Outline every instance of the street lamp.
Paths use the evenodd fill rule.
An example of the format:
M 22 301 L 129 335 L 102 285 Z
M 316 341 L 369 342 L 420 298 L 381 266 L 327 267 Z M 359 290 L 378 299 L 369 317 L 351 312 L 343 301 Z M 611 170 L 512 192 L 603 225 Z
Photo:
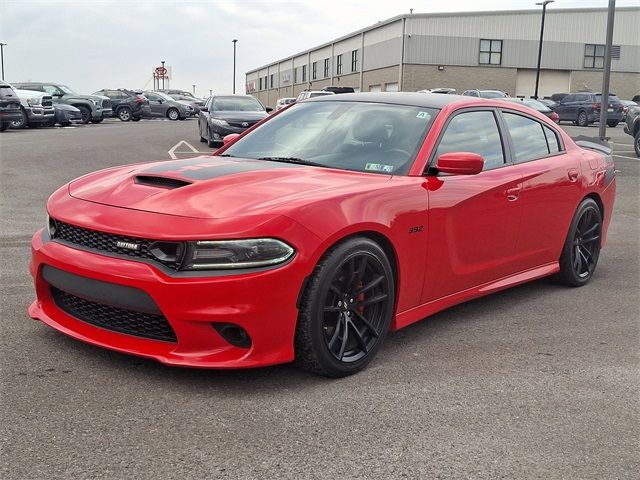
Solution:
M 233 94 L 237 93 L 236 92 L 236 44 L 238 40 L 237 39 L 233 39 L 232 41 L 233 45 Z
M 165 82 L 164 84 L 165 76 L 165 60 L 161 61 L 162 67 L 162 88 L 164 91 L 165 87 Z
M 196 84 L 192 84 L 193 89 L 193 93 L 195 97 L 196 89 Z
M 542 51 L 543 45 L 544 26 L 545 22 L 546 9 L 547 5 L 554 2 L 554 0 L 545 0 L 542 2 L 536 3 L 536 5 L 542 5 L 543 8 L 542 13 L 542 20 L 541 25 L 539 46 L 537 66 L 536 73 L 536 80 L 534 98 L 538 100 L 538 93 L 540 72 Z
M 1 71 L 1 75 L 3 81 L 4 79 L 4 62 L 3 47 L 7 45 L 6 43 L 0 43 L 0 55 Z

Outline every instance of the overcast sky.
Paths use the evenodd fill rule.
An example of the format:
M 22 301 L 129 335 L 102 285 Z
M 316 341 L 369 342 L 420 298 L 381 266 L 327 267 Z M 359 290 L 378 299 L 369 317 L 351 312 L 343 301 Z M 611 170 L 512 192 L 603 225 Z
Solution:
M 244 93 L 245 71 L 290 55 L 413 9 L 417 13 L 541 8 L 535 6 L 536 0 L 458 0 L 454 2 L 423 0 L 320 0 L 316 1 L 234 0 L 186 1 L 146 0 L 129 1 L 115 0 L 82 0 L 68 1 L 36 0 L 0 0 L 0 42 L 8 44 L 4 48 L 5 80 L 10 81 L 51 81 L 65 83 L 81 93 L 91 93 L 104 87 L 152 88 L 152 69 L 163 60 L 172 67 L 172 88 L 190 89 L 196 83 L 196 93 L 203 97 L 210 91 L 225 93 L 232 91 L 233 63 L 233 38 L 237 39 L 237 93 Z M 547 8 L 607 7 L 606 0 L 557 0 Z M 638 0 L 617 0 L 616 6 L 638 6 Z

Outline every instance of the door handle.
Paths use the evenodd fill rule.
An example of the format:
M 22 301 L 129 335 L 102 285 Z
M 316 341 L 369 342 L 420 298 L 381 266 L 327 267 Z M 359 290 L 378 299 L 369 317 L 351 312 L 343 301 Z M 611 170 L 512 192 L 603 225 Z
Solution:
M 521 191 L 521 187 L 515 187 L 506 190 L 506 196 L 509 201 L 514 201 L 518 199 Z
M 577 179 L 579 175 L 579 171 L 577 169 L 573 168 L 571 169 L 569 169 L 568 174 L 567 172 L 568 177 L 571 182 L 575 182 Z

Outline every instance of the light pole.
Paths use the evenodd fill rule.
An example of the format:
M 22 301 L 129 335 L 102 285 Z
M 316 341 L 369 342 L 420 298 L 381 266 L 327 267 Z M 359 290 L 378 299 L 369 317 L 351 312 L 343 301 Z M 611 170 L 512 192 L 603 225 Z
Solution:
M 161 61 L 162 67 L 162 88 L 164 91 L 165 87 L 165 82 L 164 84 L 165 76 L 165 60 Z
M 232 41 L 233 45 L 233 94 L 237 93 L 236 92 L 236 44 L 238 40 L 237 39 L 233 39 Z
M 196 89 L 196 84 L 192 84 L 193 89 L 193 93 L 195 97 Z
M 545 0 L 542 2 L 536 3 L 536 5 L 542 5 L 543 8 L 542 13 L 542 18 L 541 25 L 539 46 L 537 66 L 536 73 L 536 78 L 534 98 L 538 99 L 539 80 L 540 74 L 541 61 L 543 44 L 544 26 L 545 22 L 546 10 L 547 5 L 554 2 L 554 0 Z
M 1 71 L 1 75 L 3 81 L 4 79 L 4 62 L 3 47 L 7 45 L 6 43 L 0 43 L 0 55 Z

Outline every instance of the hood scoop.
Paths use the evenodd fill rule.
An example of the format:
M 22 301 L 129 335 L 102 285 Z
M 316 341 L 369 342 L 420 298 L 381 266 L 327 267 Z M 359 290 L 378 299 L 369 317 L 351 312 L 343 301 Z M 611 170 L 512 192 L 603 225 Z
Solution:
M 173 178 L 160 176 L 150 175 L 136 175 L 134 179 L 135 183 L 137 184 L 161 188 L 174 189 L 186 186 L 191 184 L 192 182 L 180 179 Z

